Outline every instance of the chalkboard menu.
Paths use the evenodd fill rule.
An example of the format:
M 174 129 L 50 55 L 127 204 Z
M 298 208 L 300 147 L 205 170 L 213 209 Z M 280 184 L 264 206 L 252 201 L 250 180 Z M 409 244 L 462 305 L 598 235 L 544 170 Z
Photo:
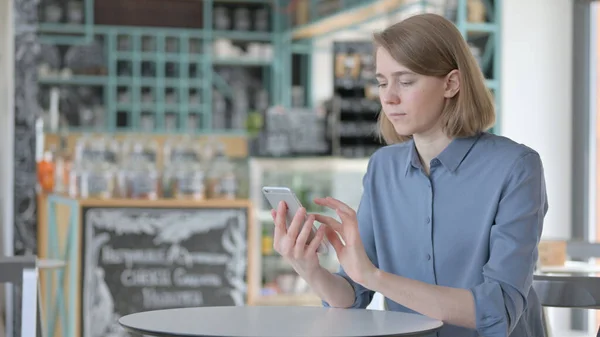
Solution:
M 130 336 L 117 322 L 120 317 L 136 312 L 174 308 L 225 305 L 244 305 L 246 288 L 247 241 L 246 236 L 247 208 L 205 208 L 183 209 L 161 208 L 82 208 L 84 242 L 82 320 L 83 337 Z

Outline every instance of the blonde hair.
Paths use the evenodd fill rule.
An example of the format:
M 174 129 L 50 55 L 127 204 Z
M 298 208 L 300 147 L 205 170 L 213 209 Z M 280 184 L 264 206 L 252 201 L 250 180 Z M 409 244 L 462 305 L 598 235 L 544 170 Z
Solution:
M 459 72 L 460 87 L 458 93 L 447 101 L 440 117 L 444 131 L 450 138 L 472 136 L 480 132 L 485 131 L 492 127 L 495 122 L 495 109 L 491 93 L 486 87 L 482 73 L 466 42 L 454 24 L 441 16 L 433 14 L 420 14 L 408 18 L 387 28 L 383 31 L 374 34 L 375 49 L 385 48 L 395 60 L 415 73 L 427 76 L 443 77 L 456 68 Z M 379 138 L 389 144 L 404 142 L 413 136 L 398 135 L 393 126 L 382 110 L 378 119 Z

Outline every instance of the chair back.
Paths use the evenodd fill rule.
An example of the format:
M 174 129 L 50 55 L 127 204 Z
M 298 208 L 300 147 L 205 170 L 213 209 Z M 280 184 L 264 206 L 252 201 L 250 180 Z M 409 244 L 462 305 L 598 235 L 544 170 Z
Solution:
M 21 315 L 20 319 L 21 325 L 20 327 L 21 337 L 38 337 L 37 323 L 38 319 L 38 297 L 38 283 L 37 260 L 35 256 L 15 256 L 13 257 L 0 257 L 0 283 L 7 283 L 20 285 L 22 290 L 21 295 Z

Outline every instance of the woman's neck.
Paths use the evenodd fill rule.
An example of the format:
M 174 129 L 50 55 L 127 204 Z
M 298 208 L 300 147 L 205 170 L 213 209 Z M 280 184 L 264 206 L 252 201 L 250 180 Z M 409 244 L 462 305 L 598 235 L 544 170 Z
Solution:
M 430 164 L 431 160 L 440 154 L 450 143 L 453 140 L 440 129 L 424 134 L 417 134 L 413 135 L 413 139 L 422 164 L 427 174 L 430 172 Z

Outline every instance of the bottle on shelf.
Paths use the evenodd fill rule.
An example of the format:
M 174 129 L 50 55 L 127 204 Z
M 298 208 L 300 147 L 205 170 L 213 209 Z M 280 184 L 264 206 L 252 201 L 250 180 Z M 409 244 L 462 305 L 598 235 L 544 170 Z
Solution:
M 173 197 L 177 199 L 200 200 L 205 199 L 205 187 L 204 180 L 205 178 L 204 171 L 199 163 L 183 163 L 175 173 L 173 188 Z
M 81 182 L 81 178 L 83 170 L 82 164 L 80 162 L 74 161 L 68 177 L 68 184 L 67 195 L 71 197 L 75 198 L 79 197 L 79 194 Z
M 61 121 L 59 131 L 59 144 L 55 159 L 55 187 L 54 189 L 56 193 L 64 194 L 68 194 L 69 189 L 70 175 L 72 168 L 72 160 L 68 148 L 68 128 L 66 120 L 63 118 Z
M 103 199 L 112 198 L 118 196 L 118 178 L 117 174 L 120 157 L 119 145 L 117 141 L 106 136 L 102 135 L 93 135 L 85 134 L 78 139 L 75 146 L 73 159 L 69 171 L 66 175 L 67 185 L 65 190 L 68 195 L 72 197 L 89 198 L 99 198 Z
M 197 140 L 190 135 L 186 135 L 176 141 L 170 142 L 165 148 L 165 171 L 168 171 L 170 183 L 168 184 L 172 197 L 179 199 L 201 200 L 205 198 L 205 184 L 204 186 L 205 171 L 201 162 L 201 148 Z
M 53 155 L 51 151 L 45 151 L 42 159 L 37 164 L 37 171 L 38 183 L 40 188 L 43 192 L 50 193 L 54 191 L 55 183 L 55 164 L 53 160 Z
M 80 186 L 79 197 L 84 198 L 88 198 L 109 199 L 113 197 L 115 192 L 115 179 L 114 172 L 107 162 L 90 162 L 82 167 L 80 174 Z
M 206 196 L 206 191 L 204 182 L 205 176 L 205 169 L 203 161 L 203 149 L 197 138 L 193 136 L 196 130 L 197 124 L 192 122 L 187 124 L 188 132 L 181 137 L 170 137 L 165 143 L 163 151 L 163 158 L 164 176 L 163 180 L 164 192 L 164 197 L 171 197 L 180 199 L 203 200 Z
M 158 150 L 158 143 L 153 137 L 147 136 L 132 137 L 127 138 L 123 144 L 121 166 L 119 170 L 119 191 L 121 196 L 127 198 L 154 200 L 159 197 L 161 190 L 160 186 L 161 182 L 161 176 L 157 166 Z
M 238 182 L 234 167 L 233 165 L 225 153 L 225 148 L 223 143 L 217 142 L 214 148 L 214 155 L 207 174 L 207 193 L 209 198 L 218 199 L 235 199 L 237 196 Z
M 88 137 L 85 151 L 86 155 L 82 156 L 83 160 L 79 162 L 78 168 L 80 173 L 79 182 L 79 195 L 83 198 L 99 198 L 104 199 L 113 198 L 116 193 L 116 170 L 118 159 L 118 144 L 113 140 L 103 135 L 99 135 L 92 137 Z
M 68 195 L 71 197 L 80 197 L 81 185 L 82 177 L 85 172 L 85 167 L 87 167 L 87 161 L 91 159 L 89 155 L 90 151 L 88 145 L 92 143 L 91 136 L 87 134 L 84 134 L 78 138 L 75 145 L 73 153 L 73 159 L 72 168 L 69 174 Z
M 160 194 L 160 175 L 156 167 L 149 161 L 145 159 L 143 155 L 134 155 L 126 168 L 126 197 L 133 199 L 156 200 Z

